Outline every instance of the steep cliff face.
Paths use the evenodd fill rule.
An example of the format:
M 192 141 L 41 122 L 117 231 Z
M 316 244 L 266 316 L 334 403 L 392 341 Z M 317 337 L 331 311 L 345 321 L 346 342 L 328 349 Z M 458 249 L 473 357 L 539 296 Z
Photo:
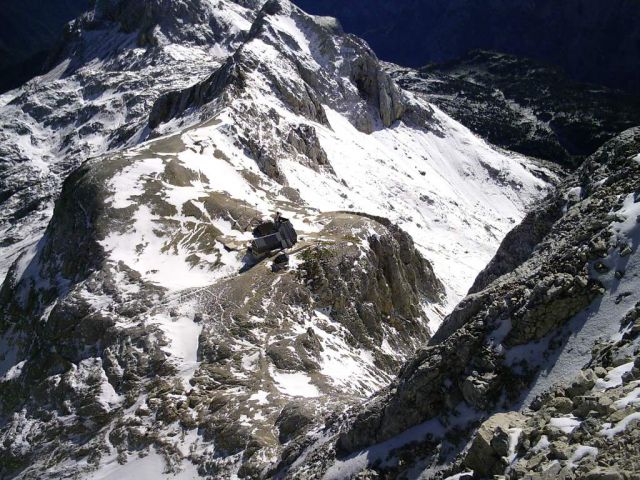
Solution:
M 428 345 L 404 365 L 396 381 L 364 405 L 328 426 L 292 465 L 283 469 L 293 478 L 363 472 L 396 476 L 423 471 L 427 478 L 474 470 L 476 475 L 507 474 L 510 479 L 532 475 L 562 475 L 567 478 L 608 473 L 613 462 L 621 461 L 620 470 L 638 471 L 637 460 L 621 460 L 630 452 L 637 451 L 638 441 L 630 425 L 638 419 L 633 406 L 637 388 L 637 335 L 639 206 L 640 132 L 636 127 L 623 133 L 599 149 L 517 228 L 511 239 L 525 239 L 536 246 L 524 254 L 520 242 L 504 242 L 490 270 L 493 282 L 486 272 L 476 284 L 477 292 L 467 297 L 445 320 Z M 483 424 L 468 449 L 464 448 L 478 424 L 492 414 L 503 411 Z M 548 216 L 558 205 L 560 211 Z
M 640 9 L 636 1 L 618 0 L 612 3 L 602 0 L 572 0 L 559 4 L 551 0 L 535 0 L 530 2 L 494 0 L 483 2 L 460 0 L 445 2 L 434 0 L 403 0 L 391 2 L 384 0 L 346 2 L 338 0 L 319 1 L 311 0 L 297 0 L 297 4 L 311 13 L 336 16 L 348 31 L 363 37 L 383 59 L 406 66 L 419 67 L 431 62 L 442 62 L 457 59 L 471 50 L 480 48 L 532 58 L 559 66 L 574 79 L 626 89 L 631 93 L 636 93 L 640 72 L 635 58 L 639 55 L 638 49 Z

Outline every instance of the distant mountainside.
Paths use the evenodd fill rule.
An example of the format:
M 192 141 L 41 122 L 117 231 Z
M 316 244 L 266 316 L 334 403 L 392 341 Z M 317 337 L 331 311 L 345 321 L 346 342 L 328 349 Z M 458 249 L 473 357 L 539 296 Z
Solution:
M 33 76 L 39 73 L 47 57 L 48 52 L 61 35 L 64 25 L 90 7 L 92 0 L 58 0 L 54 1 L 28 0 L 3 0 L 0 18 L 0 92 L 17 87 Z
M 441 62 L 457 58 L 473 49 L 494 50 L 547 61 L 563 68 L 575 79 L 637 92 L 640 82 L 640 5 L 637 0 L 568 0 L 561 2 L 554 0 L 489 0 L 480 2 L 472 0 L 396 0 L 392 2 L 385 0 L 296 0 L 297 4 L 310 13 L 336 16 L 347 31 L 363 37 L 382 59 L 417 68 L 430 62 Z
M 475 50 L 456 60 L 439 64 L 432 64 L 417 70 L 390 64 L 386 68 L 400 86 L 421 95 L 482 137 L 494 144 L 520 153 L 552 161 L 568 168 L 576 166 L 606 142 L 624 130 L 640 124 L 640 96 L 621 91 L 570 80 L 562 71 L 552 66 L 524 58 L 506 54 Z

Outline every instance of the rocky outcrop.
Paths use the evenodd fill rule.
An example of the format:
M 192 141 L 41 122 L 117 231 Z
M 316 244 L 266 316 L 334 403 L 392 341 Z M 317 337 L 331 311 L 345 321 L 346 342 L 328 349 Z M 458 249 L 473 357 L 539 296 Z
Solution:
M 554 388 L 534 400 L 529 409 L 517 414 L 517 422 L 513 414 L 496 414 L 481 425 L 469 450 L 460 456 L 461 466 L 481 475 L 493 474 L 502 475 L 511 480 L 523 478 L 634 478 L 640 468 L 638 457 L 639 441 L 634 423 L 640 420 L 636 403 L 633 399 L 639 392 L 639 360 L 629 355 L 629 347 L 638 341 L 638 305 L 620 320 L 621 328 L 627 332 L 620 340 L 597 345 L 587 368 L 583 369 L 563 387 Z M 481 462 L 479 455 L 486 459 L 497 459 Z M 619 377 L 616 372 L 625 372 Z
M 465 456 L 463 465 L 475 474 L 484 478 L 502 473 L 510 461 L 509 455 L 513 455 L 513 442 L 510 437 L 513 433 L 519 434 L 516 429 L 521 429 L 527 417 L 516 412 L 498 413 L 486 420 L 479 428 Z
M 385 127 L 389 127 L 396 121 L 402 118 L 406 108 L 400 91 L 393 81 L 381 68 L 379 63 L 376 58 L 371 55 L 368 55 L 358 58 L 352 67 L 352 78 L 362 96 L 374 105 L 379 112 L 382 123 Z
M 66 180 L 63 191 L 54 211 L 55 221 L 51 223 L 44 237 L 33 252 L 24 252 L 20 262 L 13 265 L 9 272 L 0 292 L 0 297 L 3 308 L 3 328 L 6 329 L 8 323 L 18 322 L 21 316 L 41 313 L 41 309 L 55 298 L 67 292 L 70 286 L 87 278 L 91 272 L 99 268 L 104 257 L 103 252 L 97 242 L 95 231 L 97 222 L 101 215 L 104 198 L 94 180 L 87 177 L 88 166 L 77 171 Z M 38 285 L 44 282 L 48 285 L 48 289 L 37 289 Z M 59 245 L 64 245 L 69 247 L 59 251 Z
M 389 230 L 387 235 L 371 235 L 367 240 L 369 253 L 363 257 L 358 249 L 346 249 L 341 245 L 330 247 L 320 246 L 304 251 L 303 278 L 320 304 L 328 306 L 334 318 L 345 326 L 358 342 L 382 342 L 384 338 L 384 329 L 380 319 L 385 319 L 385 323 L 393 325 L 399 338 L 389 339 L 397 348 L 426 340 L 428 333 L 424 329 L 424 323 L 419 320 L 422 316 L 422 304 L 426 301 L 437 303 L 443 299 L 444 288 L 441 282 L 435 275 L 429 262 L 418 253 L 410 236 L 385 219 L 381 219 Z M 341 219 L 335 219 L 326 229 L 343 228 Z M 359 260 L 360 268 L 352 268 Z
M 244 72 L 235 59 L 231 57 L 207 79 L 197 84 L 178 91 L 170 91 L 160 96 L 154 103 L 149 115 L 148 125 L 152 129 L 182 114 L 189 109 L 195 109 L 220 97 L 221 102 L 224 102 L 223 92 L 229 88 L 242 89 Z
M 287 141 L 296 153 L 307 159 L 306 164 L 313 169 L 318 170 L 322 167 L 332 170 L 326 153 L 323 149 L 317 135 L 316 129 L 312 126 L 301 124 L 291 129 L 287 137 Z
M 226 45 L 241 38 L 246 32 L 229 32 L 227 22 L 217 16 L 214 8 L 197 0 L 98 0 L 93 10 L 79 19 L 75 29 L 95 29 L 107 22 L 116 23 L 125 33 L 136 33 L 138 47 L 153 47 L 164 41 L 177 42 L 191 41 L 201 45 L 209 45 L 213 44 Z M 248 9 L 259 9 L 263 0 L 244 0 L 236 3 Z M 190 28 L 183 28 L 186 24 Z
M 522 222 L 507 234 L 496 254 L 485 268 L 478 275 L 469 291 L 469 294 L 477 293 L 485 288 L 500 276 L 513 270 L 526 260 L 532 253 L 536 247 L 550 231 L 554 224 L 562 215 L 562 207 L 567 203 L 561 191 L 544 200 L 541 206 L 528 213 Z

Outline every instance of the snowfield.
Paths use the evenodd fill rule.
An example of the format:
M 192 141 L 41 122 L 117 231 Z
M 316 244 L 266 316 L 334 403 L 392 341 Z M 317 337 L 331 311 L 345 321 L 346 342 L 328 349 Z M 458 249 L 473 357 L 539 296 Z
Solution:
M 336 173 L 335 177 L 320 174 L 298 163 L 287 161 L 284 167 L 288 181 L 310 205 L 322 211 L 341 210 L 360 211 L 389 218 L 410 233 L 426 258 L 434 264 L 436 273 L 448 288 L 448 307 L 452 309 L 466 293 L 478 273 L 494 255 L 501 240 L 523 217 L 528 205 L 548 191 L 549 185 L 534 174 L 529 160 L 520 156 L 496 150 L 433 106 L 440 130 L 426 132 L 408 127 L 401 122 L 389 129 L 383 129 L 368 135 L 356 130 L 346 118 L 325 106 L 332 129 L 319 127 L 321 143 Z

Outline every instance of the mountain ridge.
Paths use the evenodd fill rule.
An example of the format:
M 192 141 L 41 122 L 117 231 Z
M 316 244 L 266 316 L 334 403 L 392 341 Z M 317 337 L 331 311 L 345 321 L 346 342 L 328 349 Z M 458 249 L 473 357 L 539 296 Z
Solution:
M 601 145 L 623 131 L 637 125 L 640 121 L 636 114 L 639 97 L 603 87 L 572 81 L 558 68 L 542 63 L 501 53 L 473 51 L 458 59 L 442 64 L 434 64 L 415 70 L 389 65 L 388 70 L 403 88 L 425 95 L 427 99 L 492 143 L 520 153 L 555 162 L 568 169 L 575 168 L 587 156 L 595 152 Z
M 557 65 L 575 80 L 625 89 L 629 94 L 637 94 L 640 73 L 634 60 L 638 55 L 638 48 L 640 7 L 634 1 L 618 0 L 613 4 L 600 0 L 572 0 L 561 5 L 549 0 L 537 0 L 529 2 L 506 1 L 476 2 L 464 0 L 449 2 L 405 0 L 394 2 L 379 0 L 373 2 L 356 2 L 297 0 L 298 4 L 311 13 L 336 16 L 348 30 L 365 38 L 384 60 L 410 67 L 418 68 L 432 62 L 440 63 L 462 57 L 473 49 L 492 50 L 525 57 Z

